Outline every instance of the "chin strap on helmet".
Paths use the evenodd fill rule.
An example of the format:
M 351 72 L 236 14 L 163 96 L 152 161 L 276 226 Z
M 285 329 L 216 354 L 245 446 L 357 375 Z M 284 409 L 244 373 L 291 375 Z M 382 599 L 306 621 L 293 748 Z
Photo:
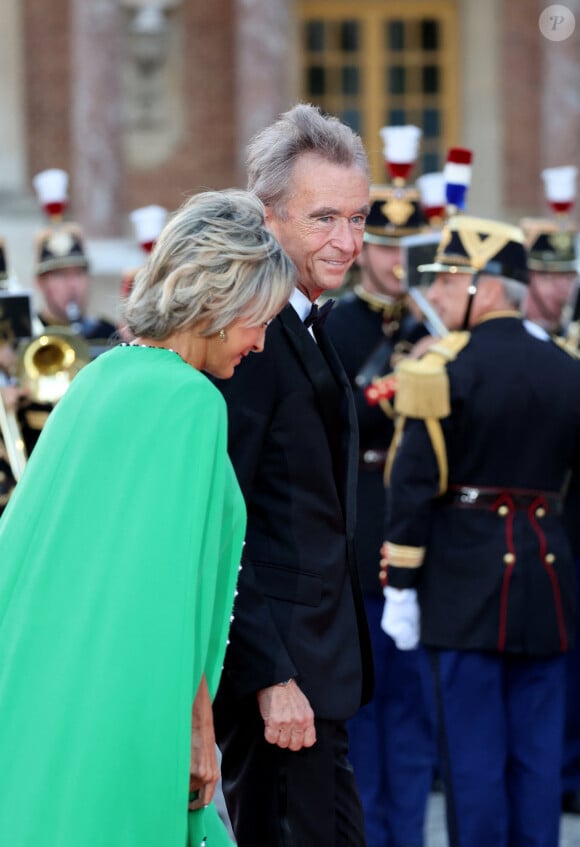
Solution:
M 480 273 L 475 273 L 468 289 L 468 300 L 464 317 L 462 327 L 463 332 L 469 328 L 469 321 L 472 309 L 474 297 L 477 291 L 477 286 L 479 281 Z

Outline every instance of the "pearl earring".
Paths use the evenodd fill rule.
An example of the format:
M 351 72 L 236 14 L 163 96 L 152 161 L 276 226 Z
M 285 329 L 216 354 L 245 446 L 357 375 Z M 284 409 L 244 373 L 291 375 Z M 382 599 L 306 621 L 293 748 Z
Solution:
M 221 342 L 225 343 L 227 339 L 227 337 L 225 329 L 220 329 L 218 335 L 220 339 Z

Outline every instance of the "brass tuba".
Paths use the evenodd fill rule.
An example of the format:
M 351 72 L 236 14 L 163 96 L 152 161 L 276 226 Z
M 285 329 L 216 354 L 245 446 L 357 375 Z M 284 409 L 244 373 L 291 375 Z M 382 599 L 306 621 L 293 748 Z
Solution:
M 77 372 L 91 360 L 90 349 L 88 342 L 69 328 L 64 326 L 53 326 L 50 330 L 29 341 L 20 351 L 18 359 L 18 379 L 21 385 L 28 389 L 30 400 L 37 403 L 54 405 L 61 399 Z

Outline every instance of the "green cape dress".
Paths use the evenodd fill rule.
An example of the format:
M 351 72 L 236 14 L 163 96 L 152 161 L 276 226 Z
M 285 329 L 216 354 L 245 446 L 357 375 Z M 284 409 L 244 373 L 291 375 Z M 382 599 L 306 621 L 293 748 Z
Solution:
M 208 379 L 167 349 L 117 346 L 83 368 L 51 415 L 0 524 L 0 845 L 19 847 L 198 847 L 207 835 L 207 847 L 231 843 L 214 808 L 187 814 L 192 703 L 203 672 L 213 697 L 222 668 L 245 527 L 245 508 L 226 450 L 226 414 L 224 400 Z

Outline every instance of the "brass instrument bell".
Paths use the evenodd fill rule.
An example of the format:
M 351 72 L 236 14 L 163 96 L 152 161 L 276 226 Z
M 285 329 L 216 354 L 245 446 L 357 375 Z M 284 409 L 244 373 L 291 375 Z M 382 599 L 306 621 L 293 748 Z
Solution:
M 19 353 L 18 368 L 18 378 L 22 386 L 27 387 L 32 402 L 54 404 L 64 395 L 77 372 L 90 361 L 90 348 L 86 340 L 73 332 L 69 327 L 50 327 L 50 332 L 43 333 L 26 344 Z

